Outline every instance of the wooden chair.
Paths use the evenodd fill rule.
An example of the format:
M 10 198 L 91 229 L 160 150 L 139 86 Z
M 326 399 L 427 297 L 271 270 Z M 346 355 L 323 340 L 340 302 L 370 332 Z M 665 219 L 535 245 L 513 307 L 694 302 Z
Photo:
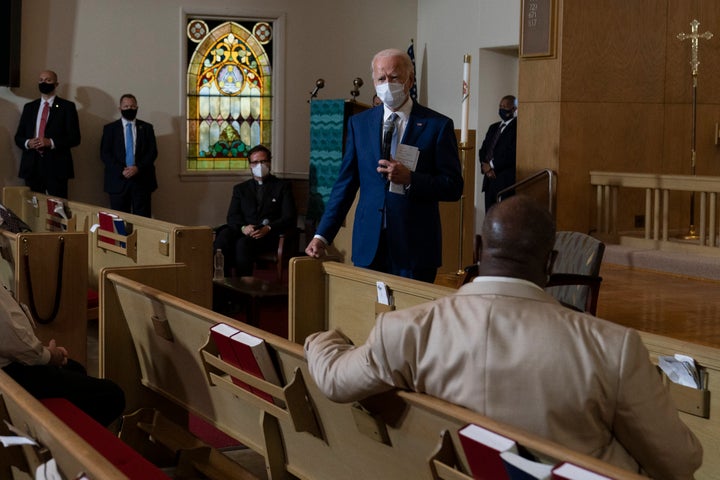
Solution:
M 545 290 L 552 295 L 565 306 L 594 315 L 596 314 L 599 291 L 602 280 L 599 274 L 605 247 L 603 242 L 593 237 L 579 232 L 565 231 L 556 232 L 555 248 L 557 254 L 549 280 Z
M 261 253 L 256 256 L 255 264 L 256 268 L 267 269 L 268 266 L 274 269 L 277 275 L 277 280 L 282 280 L 284 270 L 288 268 L 289 259 L 298 255 L 299 249 L 300 228 L 296 227 L 291 227 L 279 235 L 278 240 L 277 248 Z M 216 235 L 225 228 L 228 228 L 227 223 L 213 228 L 214 235 Z
M 297 227 L 290 227 L 284 233 L 280 234 L 278 241 L 277 249 L 259 254 L 256 258 L 256 266 L 263 267 L 269 265 L 274 268 L 277 274 L 277 279 L 282 280 L 283 276 L 283 272 L 288 266 L 289 259 L 298 255 L 299 247 L 299 240 L 300 232 Z

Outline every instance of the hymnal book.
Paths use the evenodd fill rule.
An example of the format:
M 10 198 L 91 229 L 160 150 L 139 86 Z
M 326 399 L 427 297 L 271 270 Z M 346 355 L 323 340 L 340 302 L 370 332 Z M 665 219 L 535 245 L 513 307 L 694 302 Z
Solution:
M 492 431 L 474 424 L 469 424 L 458 431 L 459 438 L 467 459 L 474 480 L 510 480 L 505 468 L 500 453 L 507 451 L 518 453 L 517 442 Z
M 47 198 L 46 202 L 47 204 L 47 211 L 49 218 L 48 222 L 48 226 L 52 229 L 56 231 L 61 231 L 68 228 L 59 221 L 54 219 L 62 219 L 67 220 L 67 216 L 65 210 L 62 200 L 57 199 L 53 198 Z
M 596 473 L 570 463 L 564 462 L 555 467 L 552 471 L 551 479 L 568 480 L 611 480 L 610 478 Z
M 508 475 L 511 480 L 543 480 L 550 479 L 552 469 L 554 468 L 554 465 L 547 464 L 531 460 L 513 452 L 509 451 L 499 453 Z
M 116 233 L 120 235 L 126 236 L 127 232 L 124 220 L 114 214 L 104 211 L 100 211 L 98 214 L 99 226 L 100 230 Z M 99 236 L 100 241 L 125 248 L 127 243 L 114 240 L 108 237 Z
M 115 216 L 113 219 L 114 232 L 120 235 L 127 236 L 128 233 L 126 227 L 125 222 L 122 218 Z M 126 242 L 118 241 L 119 246 L 122 248 L 126 248 Z
M 231 326 L 224 323 L 219 323 L 210 328 L 211 336 L 217 347 L 220 355 L 221 360 L 239 369 L 243 369 L 238 359 L 233 346 L 232 343 L 231 337 L 239 332 L 239 330 Z M 233 383 L 249 391 L 253 391 L 252 387 L 241 381 L 233 377 L 232 378 Z
M 237 358 L 243 370 L 256 377 L 278 386 L 282 386 L 282 384 L 275 365 L 271 357 L 266 344 L 263 339 L 241 331 L 231 337 Z M 255 388 L 253 390 L 256 395 L 268 401 L 284 407 L 284 403 L 279 399 L 275 399 L 270 395 Z

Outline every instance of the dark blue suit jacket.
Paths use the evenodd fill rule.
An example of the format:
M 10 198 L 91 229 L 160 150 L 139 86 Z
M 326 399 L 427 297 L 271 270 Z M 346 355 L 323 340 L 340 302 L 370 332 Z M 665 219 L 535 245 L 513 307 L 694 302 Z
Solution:
M 122 174 L 125 167 L 125 142 L 122 119 L 119 119 L 104 126 L 101 142 L 101 158 L 105 165 L 104 182 L 104 191 L 111 194 L 124 192 L 127 182 L 133 182 L 148 193 L 157 190 L 157 183 L 154 163 L 158 154 L 153 126 L 149 123 L 136 119 L 136 130 L 135 163 L 138 168 L 138 174 L 127 180 Z
M 442 264 L 441 226 L 438 201 L 457 201 L 462 195 L 463 181 L 453 123 L 448 117 L 414 103 L 401 143 L 418 147 L 420 153 L 416 168 L 412 175 L 411 188 L 402 195 L 389 192 L 387 180 L 376 170 L 381 154 L 381 140 L 384 106 L 379 106 L 351 117 L 348 122 L 346 148 L 339 174 L 316 232 L 330 242 L 334 239 L 359 189 L 360 195 L 354 222 L 352 244 L 352 260 L 355 265 L 365 267 L 371 264 L 376 254 L 383 221 L 383 207 L 387 215 L 388 253 L 396 264 L 406 269 L 437 268 Z
M 45 137 L 52 140 L 55 148 L 44 150 L 42 157 L 33 149 L 27 150 L 24 142 L 35 137 L 36 124 L 38 112 L 41 104 L 41 98 L 25 104 L 23 109 L 15 136 L 15 143 L 23 151 L 18 176 L 22 178 L 28 178 L 42 169 L 45 176 L 63 179 L 69 179 L 74 178 L 74 169 L 71 148 L 80 144 L 81 138 L 77 111 L 74 103 L 56 96 L 49 114 L 45 130 Z

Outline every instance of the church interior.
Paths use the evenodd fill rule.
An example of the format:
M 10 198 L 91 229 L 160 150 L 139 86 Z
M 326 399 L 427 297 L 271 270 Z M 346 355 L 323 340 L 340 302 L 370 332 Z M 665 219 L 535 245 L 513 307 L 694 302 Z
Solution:
M 720 479 L 719 437 L 720 395 L 710 395 L 720 377 L 720 226 L 717 215 L 720 169 L 720 21 L 720 4 L 714 0 L 670 1 L 495 0 L 326 2 L 321 0 L 206 1 L 8 0 L 4 7 L 9 69 L 0 89 L 0 137 L 2 202 L 32 227 L 32 233 L 13 234 L 0 229 L 0 279 L 20 297 L 63 321 L 38 326 L 38 338 L 62 338 L 93 374 L 115 380 L 126 392 L 128 409 L 121 436 L 69 429 L 49 410 L 0 377 L 4 416 L 45 448 L 0 453 L 0 469 L 37 466 L 53 455 L 66 478 L 177 478 L 472 478 L 456 431 L 470 422 L 512 437 L 542 460 L 572 463 L 616 479 L 643 477 L 427 395 L 400 392 L 372 401 L 343 406 L 323 398 L 308 375 L 301 344 L 311 332 L 339 327 L 356 342 L 366 339 L 375 316 L 387 307 L 377 303 L 375 283 L 383 280 L 395 293 L 397 309 L 449 295 L 461 285 L 478 256 L 478 235 L 485 214 L 477 153 L 488 125 L 497 121 L 497 100 L 510 93 L 518 98 L 517 177 L 522 191 L 549 205 L 559 231 L 581 232 L 605 243 L 594 271 L 596 316 L 638 330 L 652 358 L 678 353 L 692 356 L 704 373 L 705 387 L 691 391 L 669 385 L 681 417 L 703 444 L 705 459 L 695 479 Z M 382 48 L 406 49 L 413 44 L 418 102 L 452 119 L 460 139 L 466 127 L 470 137 L 459 145 L 465 184 L 462 202 L 443 205 L 443 264 L 434 285 L 356 269 L 349 258 L 352 220 L 342 228 L 331 253 L 335 263 L 304 258 L 304 248 L 312 234 L 313 155 L 313 109 L 335 100 L 351 110 L 371 106 L 374 92 L 369 60 Z M 271 24 L 272 101 L 266 113 L 273 127 L 262 137 L 272 148 L 272 173 L 291 182 L 297 207 L 299 239 L 280 255 L 278 276 L 273 262 L 244 282 L 212 281 L 213 229 L 224 223 L 233 186 L 252 177 L 246 168 L 191 168 L 192 132 L 190 58 L 202 44 L 191 40 L 193 19 L 215 25 L 229 19 Z M 82 141 L 73 151 L 75 170 L 65 205 L 74 217 L 52 225 L 43 211 L 47 195 L 30 192 L 18 176 L 21 152 L 12 141 L 24 104 L 37 98 L 36 74 L 48 68 L 58 73 L 58 95 L 77 104 Z M 99 149 L 104 125 L 118 118 L 117 99 L 128 91 L 137 97 L 140 118 L 154 124 L 158 150 L 152 219 L 126 214 L 134 231 L 97 235 L 98 212 L 109 210 Z M 286 382 L 283 387 L 253 377 L 226 362 L 207 332 L 220 321 L 265 339 Z M 229 144 L 244 134 L 238 128 L 220 136 Z M 470 96 L 463 102 L 463 81 Z

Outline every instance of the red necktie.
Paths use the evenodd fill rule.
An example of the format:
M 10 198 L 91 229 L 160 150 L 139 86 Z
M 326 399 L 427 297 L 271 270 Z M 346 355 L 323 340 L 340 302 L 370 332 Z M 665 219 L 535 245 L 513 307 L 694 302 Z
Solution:
M 49 113 L 50 108 L 49 104 L 46 100 L 43 104 L 44 104 L 38 131 L 38 138 L 44 138 L 45 134 L 45 130 Z

